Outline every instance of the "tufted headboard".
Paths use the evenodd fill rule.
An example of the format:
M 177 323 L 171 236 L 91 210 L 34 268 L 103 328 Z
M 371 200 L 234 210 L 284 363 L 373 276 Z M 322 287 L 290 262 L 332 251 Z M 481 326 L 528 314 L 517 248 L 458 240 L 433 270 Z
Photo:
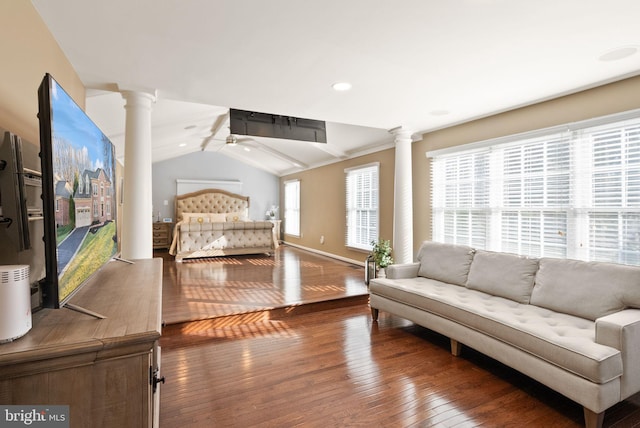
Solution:
M 248 216 L 249 200 L 249 196 L 244 196 L 219 189 L 207 189 L 176 196 L 175 203 L 175 213 L 177 221 L 181 221 L 184 213 L 228 213 L 241 212 Z

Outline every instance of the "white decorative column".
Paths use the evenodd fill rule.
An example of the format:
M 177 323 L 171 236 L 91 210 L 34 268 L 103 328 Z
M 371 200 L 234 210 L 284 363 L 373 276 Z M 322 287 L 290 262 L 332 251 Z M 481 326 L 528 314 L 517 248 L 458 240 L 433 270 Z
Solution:
M 151 107 L 156 98 L 154 93 L 139 91 L 125 90 L 121 92 L 126 102 L 125 106 L 126 114 L 125 138 L 123 218 L 122 235 L 122 259 L 148 259 L 153 257 L 152 217 L 153 219 L 152 194 L 151 117 Z
M 394 208 L 393 253 L 394 263 L 413 263 L 413 214 L 412 191 L 412 141 L 411 132 L 400 127 L 389 130 L 395 136 L 395 155 Z

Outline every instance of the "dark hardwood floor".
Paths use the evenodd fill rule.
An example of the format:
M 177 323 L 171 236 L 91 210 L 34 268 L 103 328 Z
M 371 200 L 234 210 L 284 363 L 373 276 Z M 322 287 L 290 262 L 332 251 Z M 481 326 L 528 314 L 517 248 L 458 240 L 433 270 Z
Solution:
M 400 318 L 382 312 L 377 323 L 371 321 L 361 268 L 284 246 L 272 260 L 250 262 L 251 256 L 214 262 L 218 267 L 197 268 L 204 263 L 176 265 L 166 254 L 164 293 L 165 315 L 183 312 L 197 321 L 178 320 L 162 329 L 162 373 L 167 380 L 161 389 L 160 426 L 165 427 L 422 427 L 433 426 L 456 427 L 522 427 L 578 427 L 583 425 L 582 407 L 512 369 L 465 347 L 461 358 L 450 355 L 448 339 Z M 607 410 L 604 423 L 606 427 L 640 427 L 640 394 Z M 219 273 L 206 280 L 202 269 Z M 191 296 L 180 296 L 180 290 L 188 290 Z M 329 302 L 322 302 L 321 296 L 326 291 Z M 299 292 L 291 291 L 297 281 Z M 189 278 L 184 285 L 179 278 Z M 227 289 L 211 291 L 208 287 Z

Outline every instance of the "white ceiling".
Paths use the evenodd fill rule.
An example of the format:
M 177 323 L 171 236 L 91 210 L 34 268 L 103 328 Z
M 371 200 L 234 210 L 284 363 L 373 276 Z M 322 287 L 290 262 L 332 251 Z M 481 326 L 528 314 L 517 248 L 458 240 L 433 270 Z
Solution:
M 317 0 L 313 1 L 261 0 L 31 0 L 88 90 L 87 112 L 117 146 L 120 157 L 124 141 L 124 101 L 114 88 L 137 88 L 157 91 L 158 99 L 152 113 L 153 162 L 197 151 L 229 107 L 327 121 L 328 145 L 256 138 L 233 147 L 223 145 L 229 130 L 223 125 L 205 148 L 232 156 L 278 175 L 393 146 L 393 138 L 386 130 L 400 126 L 418 134 L 640 74 L 640 0 Z M 352 83 L 351 91 L 335 92 L 330 85 L 344 81 Z M 625 52 L 634 54 L 615 60 L 606 60 Z

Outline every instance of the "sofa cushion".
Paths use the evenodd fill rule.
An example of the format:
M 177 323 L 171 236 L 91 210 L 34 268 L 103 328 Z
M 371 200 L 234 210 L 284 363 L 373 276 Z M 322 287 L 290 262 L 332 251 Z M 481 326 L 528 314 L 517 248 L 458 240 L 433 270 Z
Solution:
M 536 275 L 536 282 L 530 299 L 531 304 L 593 320 L 629 307 L 640 308 L 640 267 L 600 262 L 588 262 L 566 259 L 541 258 L 539 264 L 539 270 Z
M 424 241 L 420 249 L 417 258 L 420 263 L 420 267 L 418 271 L 418 276 L 429 278 L 462 286 L 466 284 L 469 270 L 473 257 L 474 250 L 470 247 L 466 246 L 441 243 L 429 241 Z
M 535 275 L 538 268 L 538 260 L 511 254 L 476 250 L 469 272 L 466 284 L 468 288 L 477 290 L 516 301 L 520 303 L 529 303 L 534 284 Z
M 409 305 L 456 322 L 509 344 L 557 366 L 598 384 L 606 383 L 622 375 L 622 358 L 619 350 L 595 342 L 595 322 L 582 318 L 531 305 L 526 305 L 478 291 L 425 278 L 418 278 L 408 279 L 375 279 L 370 282 L 370 290 L 371 294 Z

